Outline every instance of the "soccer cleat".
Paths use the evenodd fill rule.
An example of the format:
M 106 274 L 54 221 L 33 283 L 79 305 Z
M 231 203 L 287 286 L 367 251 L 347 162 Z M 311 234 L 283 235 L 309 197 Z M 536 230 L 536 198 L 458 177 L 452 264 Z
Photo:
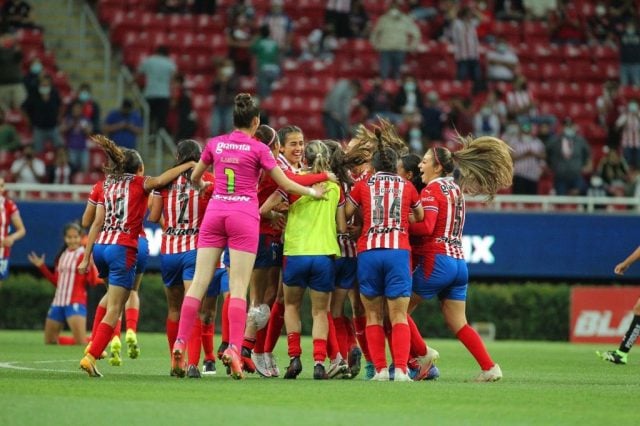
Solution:
M 193 365 L 189 365 L 187 369 L 187 377 L 192 378 L 201 378 L 201 374 L 197 366 Z
M 424 380 L 428 380 L 426 381 L 432 380 L 436 380 L 440 377 L 440 373 L 438 367 L 434 365 L 433 364 Z
M 92 342 L 90 340 L 89 342 L 85 348 L 84 351 L 84 355 L 85 355 L 89 354 L 91 347 Z M 103 351 L 101 355 L 98 359 L 102 359 L 106 358 L 108 354 L 107 353 L 106 351 Z
M 419 371 L 415 379 L 417 381 L 426 379 L 428 375 L 431 368 L 439 358 L 439 352 L 432 348 L 429 348 L 427 354 L 423 356 L 416 358 L 417 362 L 420 367 Z
M 386 368 L 382 368 L 380 371 L 376 372 L 374 376 L 370 379 L 373 381 L 389 381 L 390 379 L 389 370 Z
M 120 355 L 121 347 L 121 343 L 120 339 L 117 335 L 112 338 L 110 348 L 110 353 L 109 364 L 112 366 L 119 366 L 123 363 Z
M 280 373 L 280 371 L 276 363 L 275 358 L 272 353 L 266 353 L 266 351 L 263 355 L 264 357 L 266 366 L 267 366 L 271 373 L 271 377 L 279 377 Z
M 299 374 L 301 373 L 302 369 L 302 365 L 300 359 L 300 357 L 295 356 L 290 359 L 290 363 L 284 375 L 284 379 L 296 379 Z
M 222 360 L 222 357 L 224 352 L 228 347 L 229 346 L 228 342 L 225 342 L 223 340 L 217 350 L 217 356 L 219 360 Z
M 495 365 L 488 370 L 483 370 L 475 379 L 476 382 L 494 382 L 500 380 L 503 376 L 500 368 L 498 364 L 493 364 Z
M 96 360 L 92 355 L 88 354 L 81 359 L 80 364 L 80 368 L 86 372 L 91 377 L 103 377 L 103 375 L 97 370 L 96 365 Z
M 376 373 L 374 365 L 370 362 L 368 360 L 365 365 L 365 374 L 364 379 L 367 380 L 372 380 Z
M 413 381 L 409 375 L 401 369 L 399 369 L 401 368 L 395 369 L 394 374 L 393 381 L 396 382 L 409 382 Z
M 626 365 L 627 363 L 627 354 L 619 350 L 613 351 L 608 351 L 601 353 L 598 351 L 596 351 L 597 356 L 603 360 L 608 361 L 615 364 L 619 364 Z
M 244 378 L 243 369 L 243 364 L 241 356 L 238 353 L 235 347 L 230 345 L 224 352 L 222 357 L 222 361 L 230 370 L 230 374 L 233 379 L 239 380 Z
M 326 372 L 325 373 L 325 368 L 323 364 L 319 363 L 318 363 L 314 365 L 313 379 L 318 380 L 325 380 L 329 378 Z
M 172 357 L 171 370 L 177 378 L 183 378 L 186 373 L 185 368 L 186 364 L 184 354 L 186 349 L 186 345 L 184 341 L 180 339 L 177 339 L 174 344 L 172 353 Z
M 334 359 L 330 364 L 326 374 L 330 379 L 341 378 L 349 379 L 351 376 L 347 363 L 342 359 Z
M 125 338 L 128 348 L 128 355 L 130 359 L 135 359 L 139 356 L 140 352 L 138 345 L 137 337 L 136 332 L 132 329 L 128 329 L 126 332 Z
M 350 378 L 355 378 L 359 373 L 361 369 L 361 365 L 362 353 L 361 349 L 357 346 L 353 346 L 350 350 L 348 356 L 348 365 L 350 372 Z
M 249 373 L 255 373 L 256 369 L 255 365 L 252 359 L 252 352 L 249 348 L 243 347 L 242 346 L 241 354 L 243 370 Z
M 205 360 L 203 364 L 203 368 L 202 375 L 214 375 L 216 374 L 216 370 L 215 361 L 213 360 Z
M 267 365 L 265 357 L 265 354 L 258 354 L 254 352 L 251 355 L 251 359 L 254 363 L 255 369 L 262 377 L 268 378 L 272 377 L 271 370 Z

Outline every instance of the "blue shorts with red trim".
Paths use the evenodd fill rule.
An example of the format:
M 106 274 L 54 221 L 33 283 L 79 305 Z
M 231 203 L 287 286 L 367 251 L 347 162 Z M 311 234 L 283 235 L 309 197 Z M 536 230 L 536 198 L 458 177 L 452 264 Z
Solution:
M 283 281 L 284 285 L 301 287 L 310 289 L 321 292 L 332 292 L 335 287 L 335 264 L 333 256 L 321 255 L 299 255 L 297 256 L 285 256 L 283 266 Z
M 348 290 L 353 289 L 357 278 L 357 257 L 340 257 L 335 262 L 335 282 L 337 288 Z
M 68 318 L 75 315 L 86 317 L 86 305 L 78 303 L 74 303 L 70 305 L 60 306 L 50 306 L 47 316 L 47 318 L 61 323 L 65 323 Z
M 148 241 L 146 237 L 139 237 L 138 242 L 138 248 L 136 268 L 136 274 L 143 274 L 146 270 L 149 254 L 149 245 Z
M 464 259 L 458 259 L 441 254 L 437 254 L 434 256 L 427 256 L 418 266 L 413 274 L 413 292 L 426 299 L 430 299 L 437 295 L 440 300 L 446 299 L 464 301 L 466 300 L 468 284 L 468 268 Z
M 281 241 L 281 237 L 276 237 L 266 234 L 260 234 L 258 248 L 254 265 L 254 269 L 260 269 L 274 267 L 282 267 L 282 259 L 283 245 Z
M 169 287 L 177 285 L 184 285 L 184 281 L 189 281 L 193 280 L 195 269 L 197 250 L 194 249 L 186 252 L 173 254 L 162 254 L 160 259 L 161 267 L 161 273 L 163 281 L 166 287 Z
M 360 293 L 368 298 L 383 296 L 390 298 L 405 297 L 410 297 L 411 291 L 410 251 L 402 249 L 373 249 L 358 253 L 357 272 L 358 281 L 360 288 Z
M 214 276 L 211 283 L 207 288 L 206 297 L 215 297 L 221 294 L 225 293 L 229 291 L 229 281 L 228 272 L 226 268 L 219 268 L 215 270 Z
M 113 244 L 95 244 L 93 252 L 94 262 L 99 272 L 99 277 L 108 279 L 108 284 L 125 288 L 129 290 L 133 288 L 136 272 L 137 253 L 135 249 L 131 247 Z

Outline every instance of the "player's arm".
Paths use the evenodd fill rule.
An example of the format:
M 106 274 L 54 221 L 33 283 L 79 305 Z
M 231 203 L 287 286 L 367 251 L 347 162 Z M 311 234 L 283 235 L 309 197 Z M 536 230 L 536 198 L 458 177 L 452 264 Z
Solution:
M 336 212 L 336 216 L 337 232 L 340 234 L 345 234 L 347 231 L 347 221 L 345 211 L 345 205 L 347 204 L 346 202 L 341 205 L 339 205 Z
M 95 218 L 91 226 L 88 236 L 87 244 L 85 250 L 84 257 L 81 262 L 78 266 L 78 272 L 82 274 L 87 272 L 94 245 L 100 231 L 104 223 L 105 215 L 105 211 L 104 206 L 101 204 L 97 206 Z
M 281 202 L 285 200 L 282 194 L 278 191 L 274 191 L 260 207 L 260 216 L 265 218 L 271 220 L 277 219 L 277 215 L 283 216 L 274 210 Z
M 158 189 L 163 187 L 167 185 L 177 178 L 181 174 L 194 167 L 197 163 L 190 161 L 172 168 L 166 171 L 159 176 L 155 177 L 149 177 L 145 180 L 144 187 L 145 191 L 149 192 L 154 189 Z
M 83 228 L 87 228 L 90 227 L 94 220 L 96 212 L 96 204 L 95 204 L 90 201 L 88 201 L 82 216 L 81 220 L 81 224 Z
M 299 195 L 308 195 L 317 199 L 323 198 L 326 188 L 311 188 L 300 185 L 287 178 L 283 171 L 278 167 L 273 167 L 269 172 L 274 181 L 283 189 L 287 192 Z
M 11 220 L 12 226 L 14 230 L 10 235 L 6 236 L 2 242 L 2 245 L 6 247 L 10 247 L 18 240 L 22 238 L 26 235 L 26 229 L 20 215 L 19 211 L 16 210 L 11 216 Z
M 624 275 L 627 269 L 640 258 L 640 245 L 622 262 L 615 266 L 614 270 L 615 274 L 620 275 Z
M 154 191 L 151 196 L 149 209 L 150 211 L 148 218 L 149 221 L 156 223 L 158 223 L 162 215 L 163 207 L 163 200 L 162 195 Z
M 45 264 L 45 255 L 43 254 L 39 256 L 34 252 L 32 250 L 27 256 L 29 261 L 40 270 L 44 277 L 49 281 L 55 286 L 57 287 L 57 271 L 53 274 Z

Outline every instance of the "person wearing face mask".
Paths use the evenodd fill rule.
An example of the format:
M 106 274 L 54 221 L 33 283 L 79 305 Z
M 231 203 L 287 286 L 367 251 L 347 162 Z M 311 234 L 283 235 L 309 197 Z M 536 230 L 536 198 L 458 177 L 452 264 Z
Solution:
M 14 98 L 19 102 L 23 102 L 26 97 L 26 92 L 22 84 L 22 74 L 20 66 L 22 57 L 22 53 L 19 44 L 13 35 L 4 33 L 0 27 L 0 104 L 8 105 L 10 98 Z
M 226 59 L 219 65 L 217 75 L 212 84 L 212 92 L 216 99 L 212 113 L 210 135 L 218 135 L 230 132 L 233 128 L 233 116 L 234 98 L 239 86 L 239 82 L 235 72 L 234 66 L 232 60 Z
M 493 111 L 491 107 L 487 105 L 483 105 L 474 117 L 474 134 L 477 136 L 487 136 L 498 137 L 501 130 L 500 119 L 498 115 Z
M 22 155 L 13 162 L 11 166 L 10 173 L 16 183 L 42 183 L 46 177 L 46 168 L 45 164 L 42 160 L 35 156 L 33 146 L 30 144 L 24 146 L 22 150 Z
M 77 102 L 81 103 L 82 107 L 82 116 L 91 122 L 92 128 L 94 133 L 100 133 L 100 106 L 93 97 L 91 87 L 89 83 L 85 82 L 79 86 L 76 99 Z
M 405 75 L 402 84 L 395 97 L 393 104 L 393 111 L 398 114 L 412 114 L 421 112 L 424 106 L 423 97 L 422 93 L 415 79 L 412 75 Z
M 600 44 L 609 43 L 613 44 L 613 33 L 614 28 L 613 23 L 607 9 L 605 2 L 601 1 L 595 6 L 595 14 L 587 18 L 587 35 L 589 44 Z
M 640 35 L 637 31 L 636 26 L 631 20 L 626 24 L 625 31 L 620 37 L 620 79 L 622 86 L 628 86 L 632 85 L 640 89 Z
M 616 121 L 616 127 L 619 131 L 621 136 L 620 141 L 623 152 L 623 156 L 629 166 L 635 169 L 640 169 L 640 115 L 638 102 L 634 100 L 629 102 L 624 112 L 620 115 Z
M 412 17 L 404 13 L 400 10 L 398 2 L 393 2 L 387 12 L 378 19 L 371 33 L 370 40 L 375 49 L 380 53 L 380 75 L 383 79 L 392 78 L 396 79 L 400 77 L 400 69 L 404 63 L 407 52 L 415 51 L 421 40 L 421 35 L 420 31 Z
M 569 117 L 565 120 L 562 133 L 551 138 L 547 147 L 546 155 L 548 164 L 554 175 L 554 188 L 557 195 L 584 195 L 586 188 L 586 184 L 583 178 L 583 174 L 587 174 L 591 172 L 592 168 L 591 155 L 591 150 L 589 145 L 583 137 L 577 133 L 576 127 Z
M 524 19 L 526 12 L 523 2 L 523 0 L 496 0 L 494 6 L 494 11 L 497 19 L 504 20 L 520 20 Z
M 43 66 L 39 58 L 35 57 L 30 63 L 28 72 L 24 75 L 23 79 L 23 83 L 25 88 L 28 93 L 33 90 L 37 90 L 39 83 L 40 76 L 43 70 Z
M 504 39 L 498 39 L 493 48 L 486 53 L 487 67 L 487 79 L 493 81 L 501 81 L 512 82 L 515 76 L 515 72 L 519 62 L 517 56 Z
M 51 142 L 55 146 L 62 146 L 64 143 L 59 130 L 59 120 L 62 104 L 60 96 L 57 90 L 53 85 L 50 75 L 41 75 L 37 90 L 31 91 L 22 106 L 33 127 L 33 137 L 32 141 L 36 152 L 42 152 L 45 142 Z
M 538 184 L 544 170 L 546 155 L 544 144 L 536 137 L 531 132 L 531 124 L 527 122 L 521 125 L 519 129 L 516 124 L 516 131 L 520 136 L 506 141 L 512 149 L 511 153 L 513 160 L 514 171 L 513 184 L 513 194 L 519 194 L 536 195 L 538 192 Z

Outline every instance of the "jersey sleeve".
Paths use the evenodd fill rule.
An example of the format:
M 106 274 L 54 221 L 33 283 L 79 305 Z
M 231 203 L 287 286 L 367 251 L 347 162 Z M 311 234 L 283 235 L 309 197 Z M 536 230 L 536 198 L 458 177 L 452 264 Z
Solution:
M 213 146 L 214 140 L 210 139 L 204 149 L 201 155 L 201 159 L 205 164 L 209 165 L 213 164 L 213 151 L 211 147 Z
M 317 183 L 320 183 L 328 180 L 328 174 L 325 172 L 321 173 L 309 174 L 297 174 L 287 169 L 284 170 L 286 176 L 291 180 L 303 186 L 311 186 Z
M 339 187 L 339 195 L 338 206 L 341 207 L 345 205 L 346 201 L 346 199 L 344 191 L 342 187 Z
M 415 208 L 419 206 L 421 202 L 421 199 L 418 193 L 413 184 L 409 183 L 408 187 L 409 189 L 408 194 L 411 208 Z
M 88 198 L 88 203 L 95 205 L 102 203 L 103 201 L 104 194 L 103 193 L 103 180 L 96 182 L 93 186 Z
M 5 206 L 8 218 L 9 217 L 10 217 L 17 212 L 18 212 L 18 208 L 14 201 L 6 198 L 6 202 Z
M 362 199 L 362 191 L 363 185 L 362 181 L 358 181 L 353 187 L 348 195 L 348 198 L 355 206 L 360 207 Z
M 264 170 L 270 171 L 277 166 L 277 164 L 273 154 L 266 145 L 262 144 L 260 149 L 258 153 L 259 157 L 259 161 L 261 166 Z
M 410 235 L 421 236 L 430 235 L 433 233 L 438 215 L 439 210 L 438 206 L 438 202 L 436 198 L 427 187 L 422 190 L 420 203 L 421 203 L 424 210 L 424 217 L 422 221 L 410 225 Z
M 57 270 L 55 272 L 51 272 L 47 266 L 45 265 L 47 264 L 43 264 L 38 268 L 45 278 L 49 281 L 56 287 L 57 287 L 57 281 L 58 277 Z

